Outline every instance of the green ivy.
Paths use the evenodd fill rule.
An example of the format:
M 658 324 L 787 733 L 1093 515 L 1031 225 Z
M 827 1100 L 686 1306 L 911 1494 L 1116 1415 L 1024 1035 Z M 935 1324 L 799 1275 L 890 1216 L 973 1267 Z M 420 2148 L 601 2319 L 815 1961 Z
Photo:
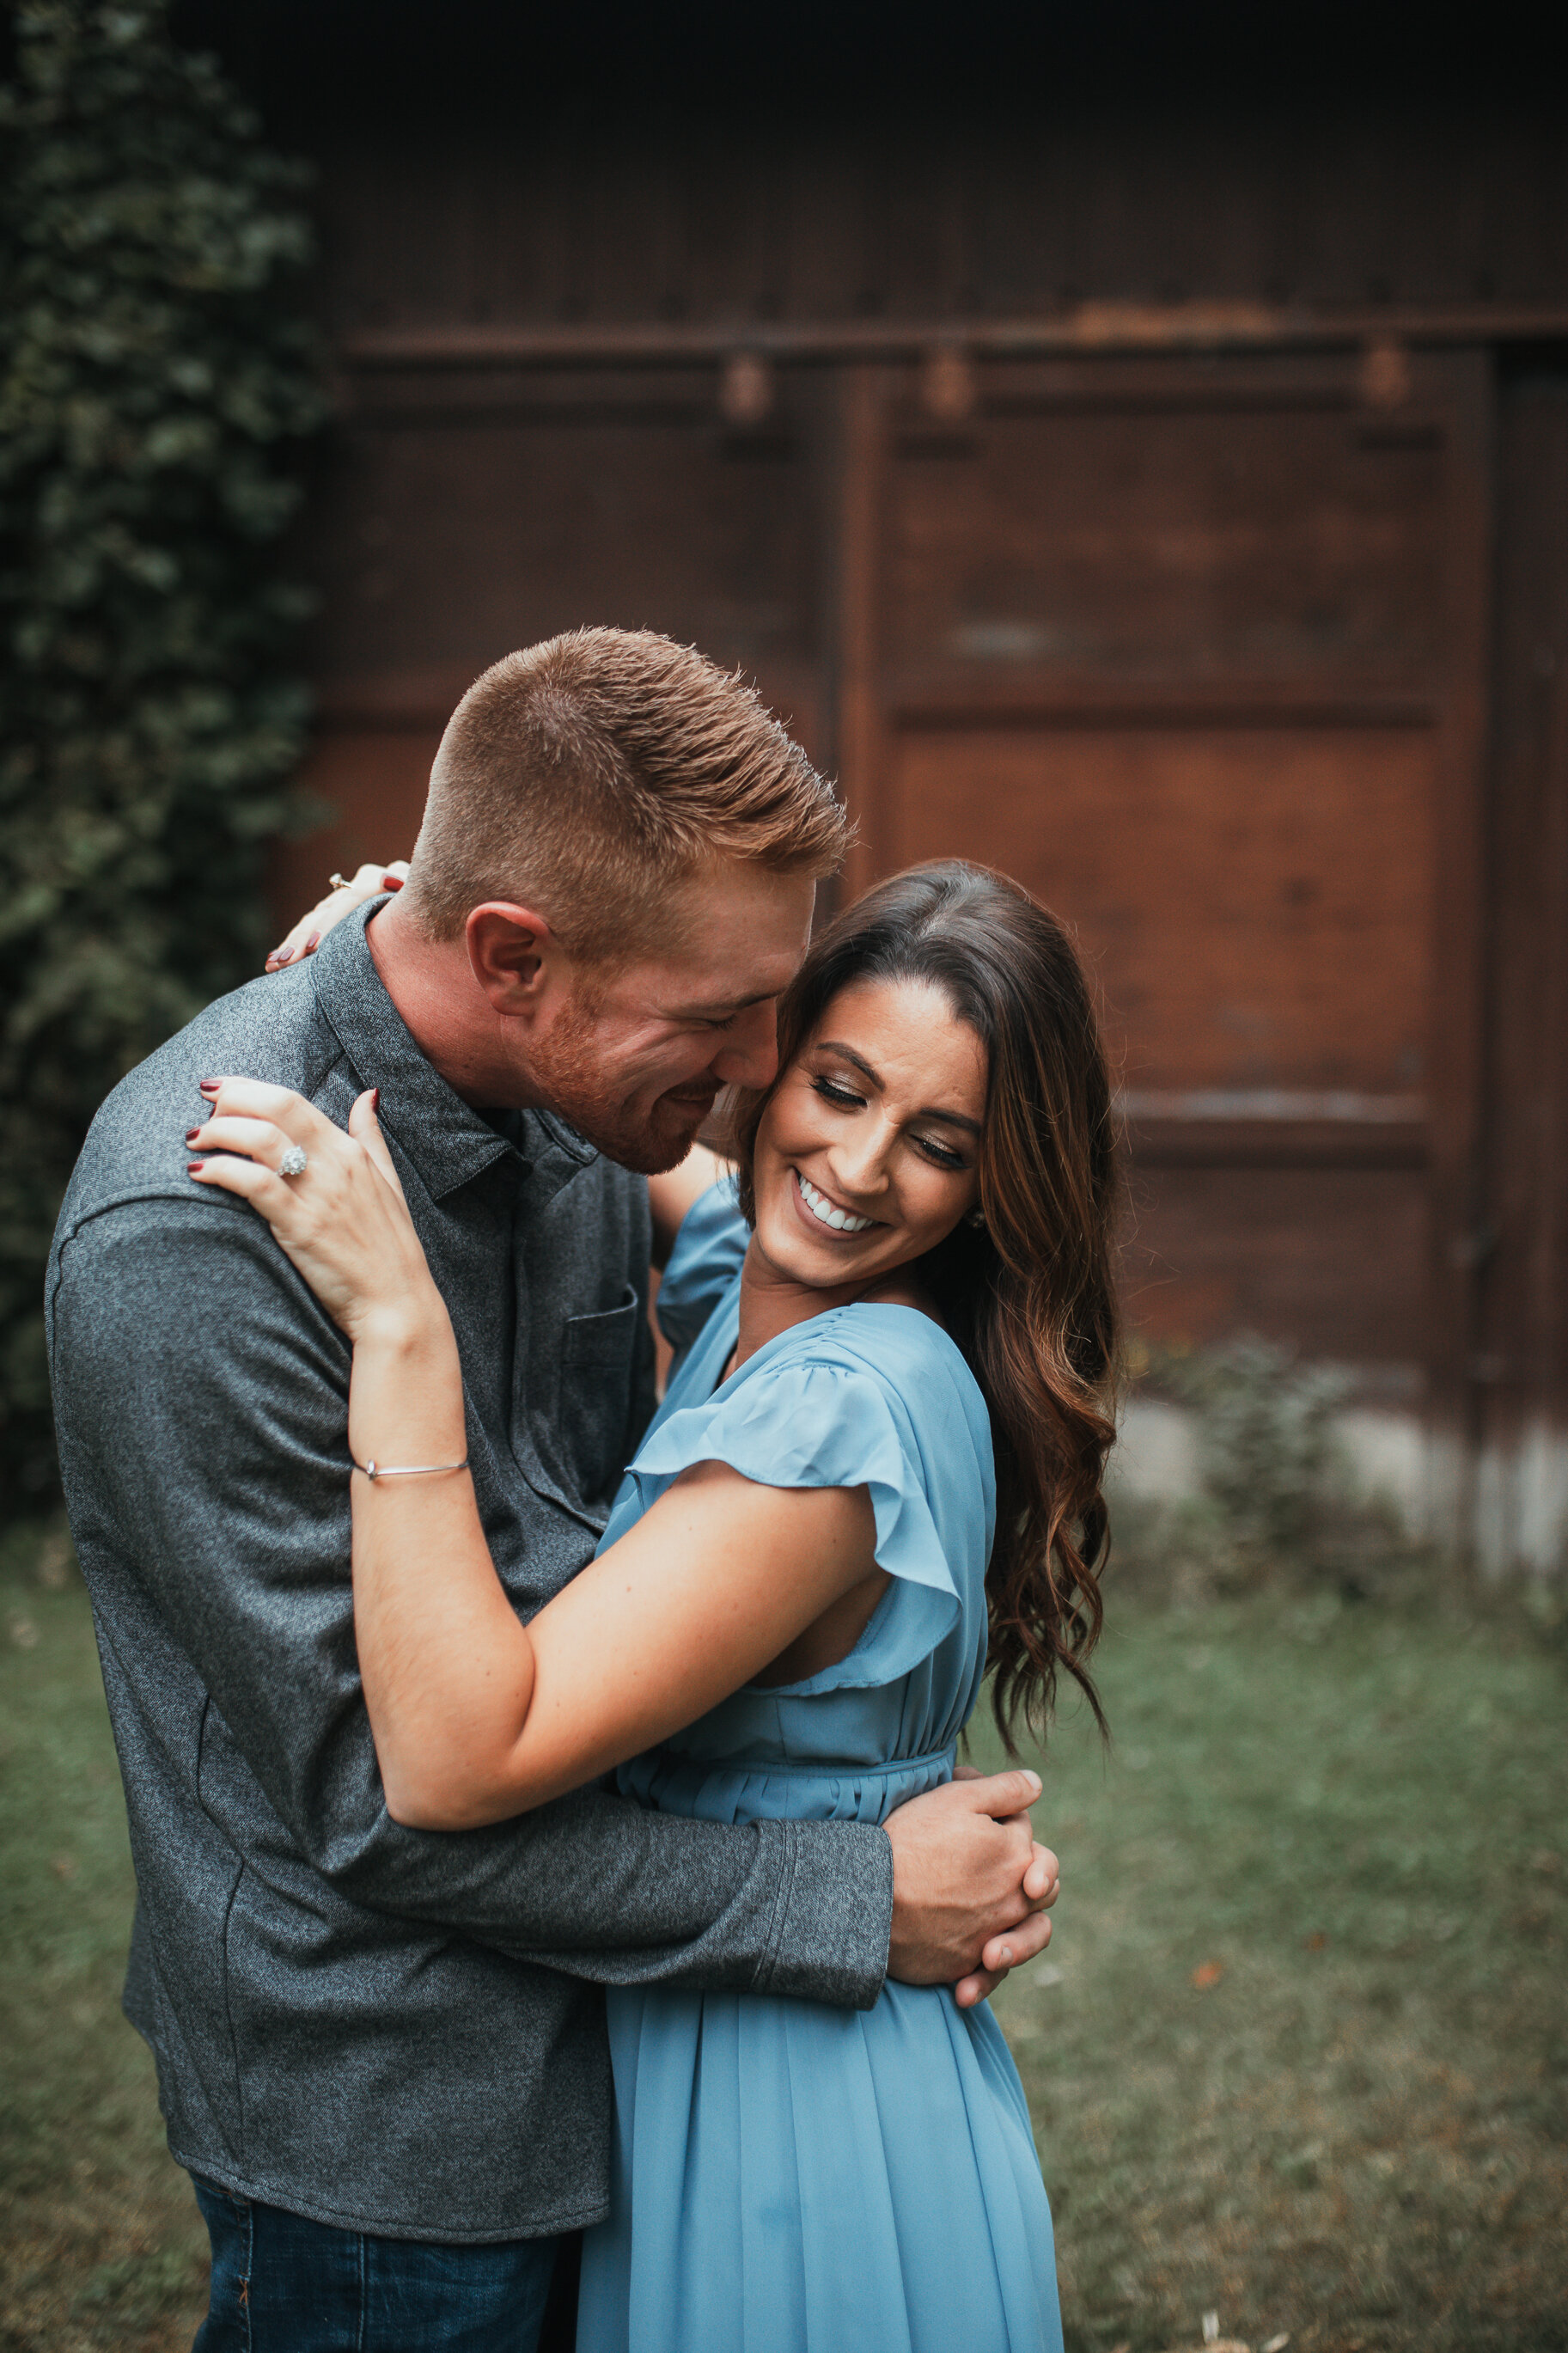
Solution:
M 63 1187 L 92 1113 L 117 1079 L 212 997 L 257 970 L 263 949 L 263 846 L 294 817 L 289 781 L 302 747 L 308 697 L 289 660 L 309 596 L 278 575 L 275 543 L 297 504 L 300 443 L 325 416 L 322 379 L 301 288 L 310 249 L 301 166 L 275 155 L 213 61 L 182 52 L 170 37 L 166 0 L 25 0 L 16 12 L 13 77 L 0 90 L 0 1491 L 12 1502 L 47 1492 L 54 1476 L 42 1335 L 43 1269 Z

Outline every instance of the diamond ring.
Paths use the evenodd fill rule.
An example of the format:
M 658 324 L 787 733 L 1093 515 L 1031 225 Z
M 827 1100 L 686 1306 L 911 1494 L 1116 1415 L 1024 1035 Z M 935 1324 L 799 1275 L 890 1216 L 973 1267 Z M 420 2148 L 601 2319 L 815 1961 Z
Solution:
M 304 1148 L 297 1144 L 289 1143 L 282 1153 L 279 1165 L 279 1173 L 286 1178 L 297 1177 L 304 1173 L 308 1166 L 308 1155 Z

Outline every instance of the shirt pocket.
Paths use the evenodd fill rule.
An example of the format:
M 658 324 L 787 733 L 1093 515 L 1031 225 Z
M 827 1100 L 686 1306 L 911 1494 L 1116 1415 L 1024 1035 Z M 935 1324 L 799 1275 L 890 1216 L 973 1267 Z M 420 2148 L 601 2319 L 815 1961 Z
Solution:
M 606 1311 L 568 1318 L 563 1326 L 559 1403 L 555 1434 L 558 1450 L 577 1499 L 591 1504 L 607 1498 L 620 1481 L 628 1433 L 641 1306 L 636 1288 L 627 1283 L 621 1304 Z

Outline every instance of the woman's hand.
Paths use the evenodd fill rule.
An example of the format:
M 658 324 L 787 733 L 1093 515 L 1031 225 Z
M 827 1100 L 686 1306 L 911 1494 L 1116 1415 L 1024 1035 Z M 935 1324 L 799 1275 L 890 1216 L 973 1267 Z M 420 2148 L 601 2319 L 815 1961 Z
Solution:
M 189 1165 L 194 1182 L 240 1195 L 267 1219 L 283 1250 L 349 1339 L 358 1341 L 373 1328 L 399 1336 L 446 1317 L 375 1114 L 377 1090 L 361 1094 L 353 1104 L 346 1134 L 297 1092 L 232 1076 L 202 1083 L 213 1110 L 205 1124 L 187 1133 L 190 1148 L 214 1156 Z M 291 1147 L 304 1153 L 307 1164 L 298 1176 L 279 1173 L 284 1155 Z
M 275 971 L 314 953 L 323 936 L 357 907 L 386 891 L 401 891 L 409 871 L 408 860 L 396 860 L 387 864 L 371 862 L 361 865 L 350 881 L 336 881 L 330 893 L 296 923 L 279 944 L 266 957 L 265 971 Z

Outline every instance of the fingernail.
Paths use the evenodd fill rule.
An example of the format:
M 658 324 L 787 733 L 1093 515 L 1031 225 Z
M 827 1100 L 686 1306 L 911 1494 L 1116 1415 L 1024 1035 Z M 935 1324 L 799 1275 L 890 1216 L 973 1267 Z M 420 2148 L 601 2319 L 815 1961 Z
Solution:
M 308 955 L 313 952 L 317 946 L 321 935 L 318 929 L 310 934 L 303 944 L 303 953 Z
M 193 1177 L 198 1176 L 203 1173 L 205 1164 L 198 1161 L 194 1161 L 187 1164 L 187 1175 Z
M 389 874 L 384 874 L 382 879 L 382 888 L 386 891 L 396 892 L 403 888 L 403 878 Z
M 1004 1965 L 1011 1967 L 1013 1958 L 1013 1952 L 1010 1947 L 1004 1945 L 1001 1948 L 1001 1956 Z
M 216 1096 L 220 1090 L 221 1082 L 212 1079 L 201 1081 L 198 1090 L 204 1096 Z
M 194 1145 L 202 1132 L 200 1126 L 186 1130 L 184 1139 L 188 1145 Z
M 379 1085 L 371 1089 L 370 1106 L 373 1115 L 378 1113 L 379 1105 Z

